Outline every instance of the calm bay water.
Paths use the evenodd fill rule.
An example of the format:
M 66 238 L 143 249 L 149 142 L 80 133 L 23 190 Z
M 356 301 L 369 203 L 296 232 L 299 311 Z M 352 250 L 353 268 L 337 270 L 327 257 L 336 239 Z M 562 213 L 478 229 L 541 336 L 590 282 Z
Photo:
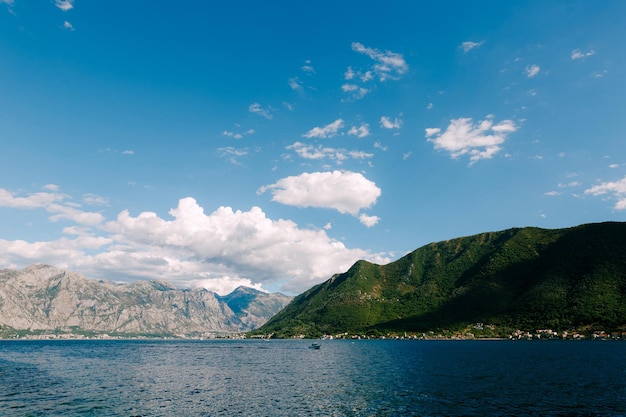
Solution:
M 626 415 L 626 342 L 401 341 L 323 341 L 320 350 L 307 349 L 311 341 L 290 340 L 254 341 L 217 340 L 213 341 L 0 341 L 0 415 L 14 416 L 390 416 L 489 415 Z

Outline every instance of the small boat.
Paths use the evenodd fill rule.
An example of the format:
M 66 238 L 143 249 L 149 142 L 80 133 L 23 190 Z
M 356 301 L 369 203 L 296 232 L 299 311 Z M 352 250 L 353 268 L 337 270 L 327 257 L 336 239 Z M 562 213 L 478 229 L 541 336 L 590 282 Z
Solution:
M 320 349 L 321 347 L 322 346 L 318 343 L 313 343 L 308 347 L 311 349 Z

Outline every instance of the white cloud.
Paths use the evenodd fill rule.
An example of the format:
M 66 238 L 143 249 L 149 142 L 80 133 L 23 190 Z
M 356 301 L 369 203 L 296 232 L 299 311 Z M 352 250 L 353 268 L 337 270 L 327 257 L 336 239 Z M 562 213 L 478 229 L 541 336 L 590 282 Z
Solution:
M 402 122 L 400 119 L 396 118 L 392 121 L 389 117 L 385 116 L 381 116 L 380 123 L 381 127 L 388 129 L 399 129 L 401 126 Z
M 99 213 L 91 212 L 87 212 L 77 209 L 80 205 L 66 200 L 71 199 L 67 194 L 43 192 L 30 194 L 25 197 L 18 197 L 5 189 L 0 188 L 0 207 L 4 207 L 20 209 L 44 209 L 53 215 L 48 218 L 54 222 L 61 220 L 69 220 L 79 224 L 94 226 L 104 221 L 104 217 Z M 51 188 L 57 186 L 50 184 L 44 187 Z
M 289 83 L 290 88 L 296 91 L 302 91 L 303 89 L 303 87 L 300 81 L 297 77 L 293 77 L 288 80 L 288 85 Z
M 595 51 L 593 50 L 586 52 L 582 51 L 582 50 L 577 48 L 572 51 L 570 55 L 571 59 L 574 60 L 585 58 L 591 56 L 595 54 Z
M 540 68 L 538 65 L 532 64 L 534 65 L 527 66 L 525 69 L 526 74 L 528 78 L 532 78 L 539 74 L 540 70 Z
M 72 10 L 74 6 L 73 7 L 74 0 L 55 0 L 55 6 L 63 11 L 67 11 Z
M 86 204 L 90 205 L 101 206 L 108 206 L 109 204 L 109 200 L 105 197 L 90 193 L 83 195 L 83 200 Z
M 450 124 L 442 134 L 440 128 L 425 128 L 427 141 L 434 143 L 435 149 L 441 149 L 450 153 L 452 158 L 456 158 L 468 154 L 470 157 L 470 165 L 482 159 L 490 159 L 501 150 L 501 146 L 505 141 L 509 133 L 515 132 L 518 128 L 512 120 L 504 120 L 496 124 L 493 121 L 493 116 L 487 116 L 486 120 L 480 121 L 474 124 L 471 118 L 461 118 L 451 120 Z
M 464 53 L 467 53 L 473 49 L 477 48 L 483 45 L 484 41 L 477 42 L 467 41 L 462 43 L 459 47 L 462 49 Z
M 339 272 L 343 272 L 360 258 L 379 263 L 390 262 L 386 256 L 359 249 L 348 249 L 343 243 L 328 236 L 329 223 L 322 229 L 303 229 L 290 220 L 270 220 L 260 208 L 254 207 L 248 211 L 236 211 L 229 207 L 221 207 L 209 214 L 191 197 L 180 199 L 177 207 L 169 211 L 170 219 L 161 218 L 154 212 L 142 212 L 134 216 L 124 209 L 115 220 L 104 223 L 100 222 L 95 213 L 84 213 L 63 202 L 70 196 L 47 193 L 39 193 L 20 198 L 0 188 L 0 205 L 17 209 L 45 208 L 55 214 L 56 218 L 79 222 L 84 225 L 63 226 L 63 237 L 56 240 L 29 242 L 22 240 L 11 241 L 0 239 L 0 264 L 9 268 L 23 267 L 38 262 L 48 263 L 83 273 L 89 277 L 115 280 L 158 279 L 163 277 L 181 287 L 203 287 L 225 294 L 242 284 L 260 289 L 268 285 L 282 285 L 281 290 L 296 293 L 301 292 Z M 103 198 L 87 193 L 83 198 L 103 203 Z M 366 204 L 357 202 L 347 203 L 347 207 Z M 350 186 L 358 185 L 359 181 L 347 180 Z M 367 186 L 366 179 L 359 182 Z
M 344 75 L 345 80 L 351 80 L 355 77 L 356 73 L 354 71 L 351 67 L 348 67 Z
M 124 150 L 122 153 L 122 154 L 127 155 L 133 155 L 136 153 L 132 150 Z
M 315 71 L 310 60 L 306 60 L 304 65 L 301 68 L 303 72 L 308 73 L 315 73 Z
M 373 146 L 376 148 L 381 149 L 383 151 L 387 151 L 388 149 L 388 147 L 383 145 L 379 142 L 375 142 Z
M 249 111 L 253 113 L 257 114 L 268 119 L 272 119 L 272 115 L 269 109 L 263 109 L 259 103 L 254 103 L 249 106 Z
M 544 193 L 544 195 L 549 196 L 556 196 L 561 195 L 561 192 L 555 191 L 552 191 Z
M 292 150 L 298 154 L 302 158 L 315 160 L 328 159 L 333 160 L 340 164 L 345 160 L 350 159 L 363 159 L 372 158 L 373 154 L 360 151 L 351 151 L 341 148 L 336 148 L 326 147 L 319 145 L 315 146 L 299 142 L 295 142 L 294 144 L 287 146 L 287 149 Z
M 70 31 L 74 31 L 75 30 L 72 24 L 68 21 L 64 21 L 63 26 L 63 28 Z
M 343 84 L 341 87 L 343 91 L 347 93 L 351 93 L 353 98 L 357 100 L 361 99 L 362 98 L 370 92 L 370 90 L 363 87 L 361 87 L 355 84 Z
M 69 198 L 69 196 L 65 194 L 44 192 L 34 193 L 24 197 L 17 197 L 6 189 L 0 188 L 0 207 L 4 207 L 24 209 L 28 209 L 45 208 L 54 203 L 60 202 Z M 54 187 L 54 185 L 48 185 L 44 187 Z
M 374 226 L 379 222 L 380 218 L 377 216 L 369 216 L 365 214 L 361 214 L 360 216 L 359 214 L 359 221 L 364 225 L 369 228 Z
M 338 132 L 344 126 L 344 122 L 342 119 L 338 119 L 333 122 L 323 127 L 316 127 L 308 131 L 303 137 L 310 138 L 324 138 L 331 137 L 335 136 Z
M 369 125 L 365 123 L 358 127 L 354 126 L 348 131 L 348 135 L 353 135 L 359 137 L 357 138 L 362 138 L 366 137 L 370 135 L 369 126 Z
M 375 72 L 382 81 L 389 79 L 398 79 L 407 72 L 409 67 L 401 54 L 388 51 L 381 51 L 377 49 L 365 47 L 364 45 L 358 42 L 353 42 L 351 46 L 353 51 L 366 55 L 376 62 L 373 68 Z
M 432 102 L 428 104 L 426 108 L 427 110 L 431 110 L 434 106 Z
M 244 137 L 244 136 L 251 135 L 255 133 L 256 133 L 254 129 L 248 129 L 247 131 L 241 132 L 235 132 L 226 130 L 222 132 L 222 135 L 231 138 L 236 139 L 240 139 Z
M 613 196 L 613 198 L 617 200 L 614 207 L 615 210 L 626 210 L 626 176 L 620 180 L 613 182 L 605 182 L 585 190 L 585 194 L 590 194 L 596 196 L 609 194 Z
M 95 226 L 103 222 L 105 219 L 102 214 L 94 212 L 85 212 L 67 205 L 52 204 L 46 207 L 46 210 L 53 214 L 49 219 L 54 222 L 61 220 L 68 220 L 82 225 Z
M 223 158 L 227 158 L 232 164 L 237 165 L 241 165 L 239 158 L 246 156 L 250 153 L 250 148 L 238 148 L 227 146 L 229 147 L 221 147 L 217 149 L 219 156 Z
M 275 183 L 259 188 L 259 194 L 269 190 L 272 194 L 272 200 L 284 204 L 303 208 L 310 207 L 335 209 L 341 213 L 347 213 L 357 216 L 360 210 L 371 207 L 381 194 L 381 190 L 377 187 L 375 183 L 365 178 L 362 174 L 348 171 L 335 171 L 331 172 L 322 172 L 304 173 L 298 176 L 292 176 L 281 179 Z

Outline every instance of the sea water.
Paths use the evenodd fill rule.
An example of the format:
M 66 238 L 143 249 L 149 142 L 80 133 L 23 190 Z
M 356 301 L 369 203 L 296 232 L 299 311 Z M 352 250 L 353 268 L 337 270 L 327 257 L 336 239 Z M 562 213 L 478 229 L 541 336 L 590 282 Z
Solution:
M 600 415 L 613 416 L 626 415 L 626 341 L 594 342 L 552 341 L 515 342 L 503 341 L 426 341 L 344 340 L 321 341 L 321 349 L 309 349 L 311 341 L 297 340 L 127 341 L 83 340 L 79 341 L 0 341 L 0 416 L 401 416 Z

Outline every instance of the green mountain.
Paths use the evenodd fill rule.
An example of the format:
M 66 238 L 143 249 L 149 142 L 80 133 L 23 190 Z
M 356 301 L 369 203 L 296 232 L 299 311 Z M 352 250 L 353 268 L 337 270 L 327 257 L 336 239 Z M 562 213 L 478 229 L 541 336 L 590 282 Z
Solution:
M 626 224 L 613 222 L 550 230 L 530 227 L 487 233 L 429 244 L 387 265 L 378 265 L 359 260 L 346 273 L 338 274 L 294 298 L 290 304 L 265 324 L 258 332 L 284 337 L 300 334 L 313 337 L 323 334 L 352 333 L 371 333 L 395 331 L 419 332 L 441 329 L 459 329 L 474 323 L 488 323 L 501 328 L 512 328 L 525 330 L 547 328 L 562 330 L 598 326 L 608 329 L 623 328 L 626 323 Z

